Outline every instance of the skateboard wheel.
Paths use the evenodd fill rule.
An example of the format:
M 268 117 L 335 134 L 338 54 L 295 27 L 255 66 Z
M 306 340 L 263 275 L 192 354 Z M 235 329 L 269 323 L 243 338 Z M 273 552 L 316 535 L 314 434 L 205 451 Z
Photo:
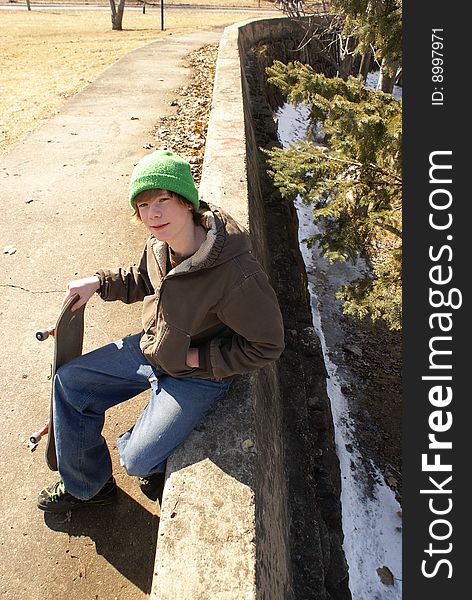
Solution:
M 35 432 L 30 436 L 29 441 L 33 444 L 38 444 L 42 437 L 48 433 L 49 427 L 49 420 L 41 429 Z
M 38 341 L 43 341 L 47 339 L 48 338 L 50 334 L 48 330 L 46 329 L 41 329 L 43 330 L 38 330 L 35 335 L 36 339 L 40 340 Z
M 33 444 L 38 444 L 42 437 L 40 433 L 38 432 L 30 436 L 29 441 Z

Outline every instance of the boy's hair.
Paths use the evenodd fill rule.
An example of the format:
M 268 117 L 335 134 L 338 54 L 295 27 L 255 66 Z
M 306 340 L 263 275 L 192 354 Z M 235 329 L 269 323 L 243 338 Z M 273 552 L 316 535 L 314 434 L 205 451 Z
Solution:
M 194 205 L 187 200 L 182 196 L 174 192 L 168 190 L 152 189 L 148 189 L 141 192 L 135 197 L 134 204 L 134 211 L 131 217 L 132 223 L 141 224 L 142 222 L 137 205 L 138 201 L 142 199 L 153 197 L 157 191 L 165 191 L 172 197 L 177 199 L 182 205 L 189 209 L 192 214 L 193 220 L 196 225 L 203 225 L 203 215 L 205 211 L 201 209 L 196 209 Z

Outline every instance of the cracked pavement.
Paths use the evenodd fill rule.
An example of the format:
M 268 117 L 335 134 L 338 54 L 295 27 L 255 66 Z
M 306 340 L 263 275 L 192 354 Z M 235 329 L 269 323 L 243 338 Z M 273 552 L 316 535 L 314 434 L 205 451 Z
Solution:
M 35 507 L 38 490 L 54 481 L 58 475 L 49 471 L 44 461 L 44 440 L 33 453 L 28 444 L 30 434 L 40 428 L 48 417 L 53 343 L 36 341 L 35 331 L 55 322 L 68 280 L 90 274 L 100 267 L 133 264 L 139 259 L 146 232 L 130 223 L 126 189 L 133 165 L 146 153 L 145 144 L 156 141 L 150 135 L 158 117 L 172 113 L 172 91 L 184 84 L 189 73 L 183 59 L 194 49 L 219 41 L 222 29 L 179 36 L 172 36 L 129 53 L 70 101 L 51 119 L 0 159 L 0 197 L 2 204 L 0 248 L 15 246 L 14 253 L 1 253 L 0 314 L 4 336 L 0 358 L 2 429 L 0 444 L 2 491 L 0 587 L 4 600 L 75 597 L 128 600 L 148 597 L 151 589 L 159 507 L 140 493 L 136 481 L 126 475 L 118 462 L 114 440 L 131 425 L 146 401 L 146 394 L 111 410 L 107 417 L 105 431 L 114 463 L 114 473 L 121 491 L 117 507 L 78 511 L 69 517 L 44 514 Z M 84 352 L 140 330 L 140 306 L 103 302 L 97 296 L 86 306 Z

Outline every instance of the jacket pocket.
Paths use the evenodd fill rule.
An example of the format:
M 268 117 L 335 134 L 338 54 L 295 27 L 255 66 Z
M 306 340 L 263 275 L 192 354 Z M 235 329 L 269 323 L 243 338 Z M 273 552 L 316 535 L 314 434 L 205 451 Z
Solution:
M 191 339 L 190 335 L 167 323 L 162 328 L 158 337 L 154 354 L 155 361 L 161 366 L 163 371 L 168 374 L 174 376 L 182 376 L 191 374 L 195 369 L 186 365 L 187 352 L 190 346 Z

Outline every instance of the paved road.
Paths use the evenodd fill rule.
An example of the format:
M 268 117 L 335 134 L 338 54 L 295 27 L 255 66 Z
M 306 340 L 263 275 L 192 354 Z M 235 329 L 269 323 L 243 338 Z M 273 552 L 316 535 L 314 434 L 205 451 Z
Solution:
M 130 223 L 126 189 L 133 165 L 145 154 L 144 143 L 155 143 L 150 132 L 159 115 L 171 113 L 172 90 L 183 84 L 189 71 L 181 61 L 191 50 L 219 40 L 222 29 L 167 38 L 132 52 L 102 74 L 94 83 L 68 102 L 59 114 L 0 159 L 1 247 L 15 246 L 15 254 L 0 254 L 0 313 L 3 344 L 0 358 L 2 433 L 0 440 L 1 501 L 0 546 L 0 594 L 4 600 L 67 598 L 137 600 L 149 596 L 158 523 L 157 506 L 142 496 L 134 479 L 127 477 L 118 463 L 113 440 L 130 426 L 146 400 L 144 396 L 113 410 L 107 420 L 105 434 L 112 447 L 115 475 L 121 489 L 118 507 L 73 514 L 71 520 L 45 515 L 34 506 L 38 490 L 55 479 L 44 463 L 42 446 L 32 453 L 28 446 L 28 436 L 47 418 L 50 383 L 48 378 L 53 344 L 34 340 L 35 329 L 53 322 L 59 310 L 65 284 L 72 277 L 93 273 L 97 267 L 136 263 L 146 234 Z M 86 351 L 139 329 L 139 306 L 105 303 L 96 297 L 86 309 Z

